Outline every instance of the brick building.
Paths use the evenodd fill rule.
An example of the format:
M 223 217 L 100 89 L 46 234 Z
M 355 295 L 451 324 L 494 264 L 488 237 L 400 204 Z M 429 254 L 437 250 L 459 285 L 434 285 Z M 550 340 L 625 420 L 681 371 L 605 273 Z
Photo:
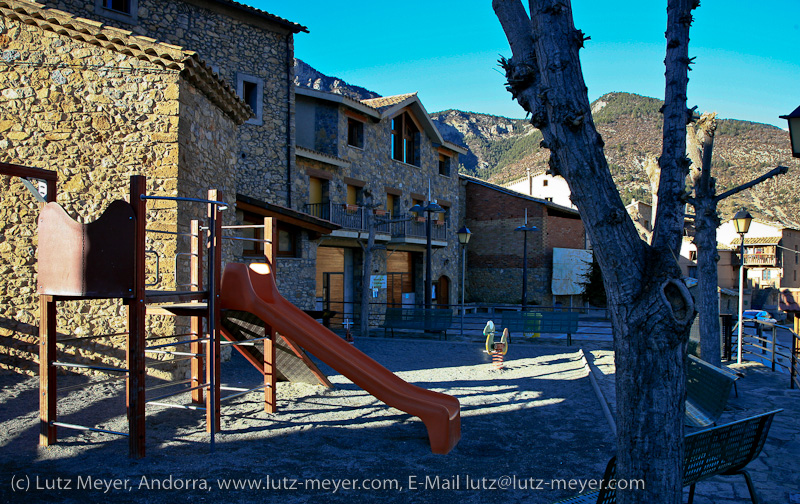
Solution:
M 553 249 L 558 248 L 583 250 L 587 248 L 584 228 L 577 211 L 551 202 L 528 196 L 469 176 L 459 175 L 465 187 L 464 201 L 466 225 L 473 234 L 467 247 L 467 296 L 469 301 L 517 304 L 521 302 L 523 247 L 522 233 L 513 230 L 523 224 L 527 210 L 528 225 L 536 226 L 537 231 L 528 233 L 528 286 L 527 299 L 529 304 L 552 305 L 558 302 L 569 306 L 569 299 L 552 295 L 551 285 L 553 277 Z

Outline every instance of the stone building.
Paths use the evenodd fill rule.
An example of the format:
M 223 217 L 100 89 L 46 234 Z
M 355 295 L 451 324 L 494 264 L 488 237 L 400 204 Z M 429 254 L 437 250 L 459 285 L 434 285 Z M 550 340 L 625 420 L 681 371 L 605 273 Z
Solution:
M 307 31 L 305 27 L 265 12 L 231 0 L 44 0 L 43 4 L 92 20 L 196 52 L 200 60 L 205 62 L 250 106 L 254 113 L 237 132 L 237 144 L 232 151 L 236 156 L 236 187 L 246 188 L 245 194 L 270 203 L 292 208 L 291 181 L 293 174 L 293 97 L 294 34 Z M 205 169 L 217 169 L 210 165 Z
M 370 277 L 372 282 L 371 302 L 395 304 L 424 302 L 424 288 L 426 233 L 422 214 L 412 218 L 409 208 L 433 198 L 444 210 L 432 215 L 432 267 L 435 303 L 445 305 L 456 302 L 460 278 L 458 241 L 455 233 L 463 219 L 458 172 L 458 156 L 467 152 L 463 147 L 444 141 L 415 93 L 359 101 L 337 94 L 299 87 L 295 90 L 297 139 L 296 160 L 298 173 L 292 189 L 304 212 L 335 223 L 342 228 L 322 238 L 315 251 L 315 296 L 318 309 L 331 309 L 351 320 L 360 305 L 364 251 L 369 235 L 370 220 L 374 225 L 374 236 L 377 250 L 372 254 Z
M 148 194 L 202 198 L 210 187 L 220 189 L 231 206 L 236 199 L 237 129 L 252 113 L 231 87 L 198 58 L 197 53 L 31 3 L 5 0 L 0 2 L 0 41 L 4 63 L 0 68 L 0 161 L 58 171 L 58 201 L 72 216 L 84 222 L 95 220 L 112 200 L 126 197 L 130 175 L 140 174 L 148 176 Z M 36 222 L 38 207 L 19 181 L 0 176 L 0 226 L 2 230 L 0 249 L 0 367 L 26 372 L 33 372 L 37 355 L 38 297 L 36 293 Z M 76 337 L 124 332 L 126 311 L 120 300 L 60 303 L 58 316 L 59 332 Z M 163 201 L 150 203 L 147 228 L 170 232 L 187 231 L 190 219 L 204 217 L 204 206 Z M 147 247 L 162 258 L 158 289 L 173 289 L 189 280 L 186 270 L 175 272 L 171 258 L 188 244 L 174 235 L 152 233 Z M 124 335 L 61 344 L 60 349 L 74 360 L 105 362 L 124 356 Z M 147 327 L 156 334 L 174 334 L 176 327 L 174 318 L 150 317 Z M 227 212 L 226 223 L 234 223 L 233 212 Z M 150 270 L 150 281 L 155 282 L 155 270 Z
M 572 249 L 583 250 L 588 248 L 584 227 L 577 211 L 548 201 L 536 198 L 462 174 L 461 178 L 465 185 L 464 203 L 466 224 L 472 233 L 467 249 L 467 293 L 468 301 L 516 304 L 521 303 L 522 295 L 523 233 L 513 231 L 524 223 L 526 212 L 529 226 L 535 226 L 538 230 L 528 233 L 527 265 L 528 269 L 527 300 L 529 304 L 551 306 L 558 302 L 564 305 L 570 305 L 570 299 L 560 296 L 553 296 L 551 286 L 553 278 L 553 249 Z

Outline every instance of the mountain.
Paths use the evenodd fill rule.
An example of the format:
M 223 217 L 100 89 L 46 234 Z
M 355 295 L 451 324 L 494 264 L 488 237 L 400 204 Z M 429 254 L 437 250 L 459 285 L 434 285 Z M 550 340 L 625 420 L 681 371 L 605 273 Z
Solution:
M 368 90 L 362 87 L 349 84 L 335 77 L 331 77 L 323 74 L 301 60 L 295 58 L 294 65 L 295 78 L 294 79 L 295 85 L 340 94 L 356 100 L 362 100 L 376 98 L 382 96 L 377 93 Z
M 747 208 L 754 217 L 800 229 L 800 197 L 794 189 L 800 182 L 800 164 L 791 156 L 788 132 L 774 126 L 738 120 L 723 119 L 718 121 L 712 160 L 712 176 L 716 178 L 718 194 L 753 179 L 779 165 L 789 166 L 789 172 L 722 201 L 718 207 L 724 221 L 742 207 Z M 534 173 L 547 169 L 549 151 L 540 148 L 541 133 L 526 121 L 453 110 L 430 114 L 448 140 L 468 145 L 471 154 L 462 158 L 462 172 L 497 183 L 503 183 L 525 176 L 528 167 Z M 644 168 L 645 158 L 660 155 L 662 120 L 660 111 L 663 101 L 634 94 L 617 92 L 606 94 L 591 104 L 594 121 L 605 142 L 605 151 L 611 172 L 625 203 L 634 198 L 647 202 L 651 201 L 649 180 Z
M 794 188 L 800 187 L 800 163 L 791 156 L 788 133 L 774 126 L 738 120 L 718 120 L 712 163 L 712 176 L 716 178 L 718 194 L 753 179 L 779 165 L 788 166 L 789 172 L 722 201 L 718 207 L 723 220 L 730 218 L 739 208 L 746 207 L 754 217 L 800 229 L 800 196 Z M 469 147 L 469 154 L 460 158 L 461 172 L 496 183 L 504 183 L 526 175 L 527 168 L 533 173 L 547 169 L 549 151 L 540 147 L 542 133 L 525 120 L 457 110 L 447 110 L 430 114 L 432 119 L 446 140 Z M 605 142 L 605 151 L 611 173 L 626 204 L 632 199 L 651 202 L 650 185 L 643 165 L 647 156 L 660 156 L 662 120 L 660 100 L 629 93 L 615 92 L 604 95 L 592 104 L 593 119 Z M 323 74 L 300 60 L 295 60 L 296 84 L 341 94 L 358 100 L 379 97 L 376 93 Z

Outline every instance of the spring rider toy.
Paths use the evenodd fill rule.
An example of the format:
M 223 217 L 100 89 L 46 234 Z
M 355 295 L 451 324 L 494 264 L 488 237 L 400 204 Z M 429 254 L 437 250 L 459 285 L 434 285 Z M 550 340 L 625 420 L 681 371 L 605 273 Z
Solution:
M 486 341 L 485 346 L 486 352 L 492 356 L 494 370 L 500 370 L 504 368 L 504 357 L 508 350 L 508 341 L 509 333 L 508 328 L 504 328 L 500 341 L 495 341 L 495 328 L 494 324 L 491 320 L 486 323 L 483 333 L 486 337 Z

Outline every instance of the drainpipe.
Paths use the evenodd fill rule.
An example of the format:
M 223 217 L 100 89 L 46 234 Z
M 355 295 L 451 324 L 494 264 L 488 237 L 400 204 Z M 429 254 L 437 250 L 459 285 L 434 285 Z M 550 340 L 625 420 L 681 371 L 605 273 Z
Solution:
M 286 170 L 286 200 L 286 204 L 287 208 L 292 208 L 292 185 L 291 160 L 291 152 L 292 104 L 291 96 L 294 84 L 292 76 L 294 63 L 293 58 L 293 46 L 292 42 L 293 36 L 291 32 L 288 32 L 286 40 L 286 59 L 287 81 L 287 117 L 286 140 L 286 155 L 287 159 Z

